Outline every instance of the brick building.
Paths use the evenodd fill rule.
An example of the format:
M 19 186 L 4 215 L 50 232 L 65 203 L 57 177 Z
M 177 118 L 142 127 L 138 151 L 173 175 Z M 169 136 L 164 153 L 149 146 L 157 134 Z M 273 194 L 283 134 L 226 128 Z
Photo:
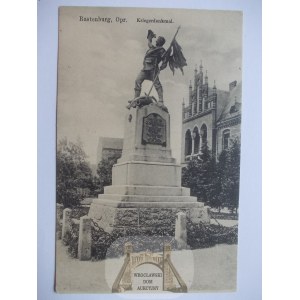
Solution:
M 195 69 L 194 80 L 194 87 L 190 81 L 189 90 L 189 99 L 187 104 L 182 103 L 182 130 L 181 161 L 184 165 L 191 157 L 196 156 L 200 153 L 202 148 L 207 145 L 213 155 L 217 158 L 221 151 L 228 148 L 233 139 L 240 137 L 241 123 L 241 100 L 242 84 L 236 81 L 229 83 L 229 91 L 217 90 L 215 82 L 212 88 L 209 87 L 207 71 L 204 77 L 202 62 L 199 70 Z
M 105 159 L 115 157 L 120 158 L 122 153 L 123 144 L 123 140 L 124 139 L 120 138 L 100 137 L 98 142 L 97 153 L 97 164 L 103 159 Z

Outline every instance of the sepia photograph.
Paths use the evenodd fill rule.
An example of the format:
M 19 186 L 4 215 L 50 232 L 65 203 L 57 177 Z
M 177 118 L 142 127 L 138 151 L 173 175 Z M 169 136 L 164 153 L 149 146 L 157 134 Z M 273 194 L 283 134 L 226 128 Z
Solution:
M 60 293 L 186 293 L 233 292 L 237 290 L 239 206 L 244 200 L 240 195 L 240 166 L 243 137 L 241 133 L 243 98 L 243 12 L 239 10 L 218 10 L 151 8 L 82 7 L 60 6 L 58 13 L 58 47 L 56 125 L 56 242 L 55 292 Z

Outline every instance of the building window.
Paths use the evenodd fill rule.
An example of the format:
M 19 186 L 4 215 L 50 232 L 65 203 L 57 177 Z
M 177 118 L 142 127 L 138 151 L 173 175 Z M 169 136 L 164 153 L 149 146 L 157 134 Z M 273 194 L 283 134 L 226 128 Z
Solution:
M 194 146 L 194 154 L 198 154 L 199 153 L 200 145 L 200 137 L 198 127 L 195 127 L 193 130 Z
M 191 131 L 189 130 L 187 130 L 185 136 L 185 156 L 190 155 L 191 155 L 192 151 L 192 140 Z
M 223 131 L 223 148 L 222 146 L 223 150 L 225 150 L 229 148 L 229 147 L 230 131 L 231 130 L 227 129 Z
M 207 127 L 204 123 L 201 127 L 200 131 L 201 143 L 201 150 L 205 149 L 207 146 Z
M 202 100 L 200 97 L 199 102 L 199 107 L 198 111 L 201 112 L 202 112 L 203 108 L 202 110 Z
M 193 110 L 194 108 L 193 114 L 197 114 L 197 97 L 195 97 L 194 101 L 194 105 Z

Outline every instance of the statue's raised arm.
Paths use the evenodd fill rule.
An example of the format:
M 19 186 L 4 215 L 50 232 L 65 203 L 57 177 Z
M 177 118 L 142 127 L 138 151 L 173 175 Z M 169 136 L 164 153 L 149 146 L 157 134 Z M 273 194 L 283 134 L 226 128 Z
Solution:
M 135 98 L 141 97 L 140 96 L 143 81 L 148 80 L 152 81 L 155 88 L 158 94 L 159 102 L 163 103 L 163 89 L 158 77 L 159 69 L 159 65 L 165 53 L 165 49 L 162 47 L 165 43 L 165 38 L 161 36 L 158 37 L 154 46 L 152 42 L 153 38 L 156 38 L 156 34 L 152 30 L 148 30 L 147 38 L 148 42 L 148 46 L 149 48 L 145 54 L 143 62 L 143 67 L 136 79 L 135 84 Z
M 148 32 L 147 38 L 148 42 L 148 46 L 149 48 L 153 48 L 154 47 L 152 43 L 152 39 L 155 38 L 156 38 L 156 33 L 155 35 L 153 31 L 149 29 Z

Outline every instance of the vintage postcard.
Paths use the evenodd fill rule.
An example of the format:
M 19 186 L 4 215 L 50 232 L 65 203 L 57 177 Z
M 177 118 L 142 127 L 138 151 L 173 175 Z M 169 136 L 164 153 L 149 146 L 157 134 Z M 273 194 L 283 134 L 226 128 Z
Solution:
M 231 292 L 237 289 L 238 219 L 239 211 L 240 161 L 242 102 L 242 32 L 243 16 L 241 11 L 227 11 L 172 9 L 85 7 L 59 7 L 58 89 L 57 95 L 56 260 L 55 290 L 60 293 L 152 293 Z

